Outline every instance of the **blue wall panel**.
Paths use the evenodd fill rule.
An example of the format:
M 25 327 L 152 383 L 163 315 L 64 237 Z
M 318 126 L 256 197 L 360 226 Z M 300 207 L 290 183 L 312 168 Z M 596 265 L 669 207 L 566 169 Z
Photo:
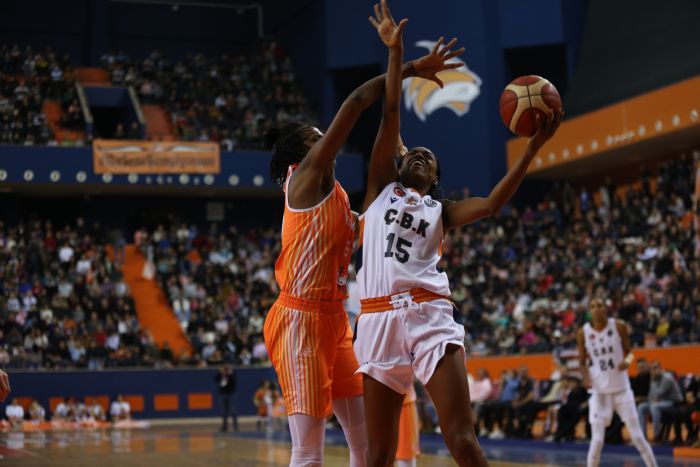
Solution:
M 75 397 L 80 400 L 88 396 L 108 396 L 112 401 L 118 394 L 144 396 L 144 412 L 135 413 L 135 418 L 162 418 L 215 416 L 221 414 L 221 403 L 218 397 L 218 390 L 215 380 L 216 370 L 210 369 L 200 370 L 134 370 L 38 372 L 10 372 L 12 392 L 11 397 L 30 397 L 35 398 L 48 409 L 50 397 Z M 239 415 L 254 415 L 256 410 L 252 402 L 253 395 L 262 380 L 269 379 L 276 381 L 276 377 L 272 368 L 246 368 L 236 370 L 237 380 L 236 402 Z M 188 393 L 211 393 L 213 397 L 213 408 L 209 410 L 188 410 Z M 153 402 L 155 394 L 178 394 L 179 411 L 155 411 Z M 0 409 L 4 413 L 4 403 Z
M 518 0 L 498 0 L 501 38 L 501 47 L 506 48 L 511 48 L 535 46 L 563 42 L 564 34 L 562 19 L 562 0 L 530 0 L 526 1 Z
M 221 157 L 221 170 L 220 174 L 202 175 L 140 175 L 133 177 L 125 175 L 116 175 L 107 179 L 93 172 L 92 148 L 0 146 L 0 186 L 11 184 L 31 184 L 86 185 L 163 186 L 229 188 L 250 188 L 263 190 L 278 189 L 277 185 L 271 182 L 268 177 L 271 154 L 266 152 L 222 152 Z M 338 178 L 348 191 L 357 191 L 362 189 L 364 185 L 362 158 L 356 154 L 343 154 L 338 157 Z M 52 180 L 52 174 L 58 173 L 58 180 Z
M 327 39 L 326 54 L 326 68 L 331 69 L 352 67 L 376 63 L 382 59 L 385 49 L 379 40 L 376 32 L 369 22 L 368 17 L 372 9 L 372 5 L 377 2 L 370 0 L 358 0 L 349 2 L 326 0 L 326 35 Z M 393 13 L 395 18 L 400 18 L 402 7 L 396 6 Z
M 456 36 L 468 50 L 464 57 L 469 67 L 481 80 L 480 95 L 472 102 L 470 112 L 460 118 L 445 108 L 438 109 L 423 122 L 404 108 L 403 133 L 408 144 L 429 146 L 441 159 L 444 170 L 443 184 L 452 190 L 468 185 L 474 194 L 485 194 L 503 173 L 505 166 L 505 141 L 508 135 L 498 117 L 498 96 L 509 79 L 503 65 L 505 49 L 556 44 L 566 45 L 568 72 L 573 72 L 588 0 L 433 0 L 429 2 L 390 2 L 396 18 L 410 18 L 405 34 L 405 57 L 412 58 L 426 51 L 415 46 L 418 40 L 435 40 L 439 35 Z M 189 52 L 203 52 L 210 55 L 238 49 L 245 44 L 255 43 L 257 34 L 255 13 L 228 9 L 181 6 L 176 12 L 170 6 L 110 2 L 106 0 L 76 1 L 67 9 L 63 3 L 46 0 L 10 0 L 1 2 L 0 12 L 7 23 L 0 33 L 0 41 L 49 45 L 58 51 L 70 51 L 76 64 L 95 63 L 101 50 L 122 48 L 134 56 L 141 56 L 157 47 L 177 56 Z M 323 127 L 328 124 L 344 96 L 337 96 L 332 73 L 347 68 L 386 64 L 386 52 L 367 20 L 374 0 L 339 1 L 333 0 L 308 0 L 304 2 L 265 3 L 266 32 L 279 40 L 294 58 L 296 70 L 303 87 L 317 107 Z M 252 183 L 246 171 L 241 178 L 241 186 Z M 268 170 L 251 162 L 257 173 L 265 175 Z M 364 180 L 360 167 L 356 187 L 362 187 Z M 217 176 L 214 185 L 229 186 Z M 345 177 L 345 169 L 339 165 L 338 175 Z M 113 183 L 129 184 L 124 180 L 115 178 Z M 157 185 L 157 178 L 150 183 Z

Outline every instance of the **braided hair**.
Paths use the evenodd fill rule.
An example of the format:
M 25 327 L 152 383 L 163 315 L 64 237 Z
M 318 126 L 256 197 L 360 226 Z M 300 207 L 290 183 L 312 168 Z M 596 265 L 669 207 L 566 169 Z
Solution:
M 280 128 L 269 128 L 265 133 L 263 137 L 265 148 L 272 150 L 273 156 L 270 165 L 270 179 L 282 187 L 285 183 L 289 166 L 301 162 L 307 153 L 309 149 L 305 142 L 306 138 L 304 133 L 306 129 L 311 128 L 310 125 L 293 122 L 287 124 Z

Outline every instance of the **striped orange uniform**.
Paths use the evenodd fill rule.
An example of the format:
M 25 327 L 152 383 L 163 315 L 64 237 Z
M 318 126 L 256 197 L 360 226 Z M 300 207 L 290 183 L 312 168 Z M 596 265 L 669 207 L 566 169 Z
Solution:
M 420 436 L 420 424 L 416 404 L 416 394 L 412 384 L 408 393 L 405 397 L 400 417 L 399 433 L 396 456 L 397 460 L 410 460 L 416 457 L 420 454 L 419 440 Z
M 286 191 L 295 166 L 289 168 L 285 192 L 285 207 L 282 230 L 282 249 L 275 267 L 275 276 L 282 292 L 266 317 L 264 331 L 266 345 L 281 386 L 288 414 L 301 413 L 320 418 L 329 416 L 332 411 L 332 399 L 344 397 L 353 397 L 362 394 L 361 375 L 355 375 L 358 365 L 352 347 L 352 334 L 342 302 L 347 295 L 346 280 L 354 235 L 354 222 L 347 195 L 337 180 L 332 191 L 316 206 L 306 209 L 294 209 L 289 206 Z

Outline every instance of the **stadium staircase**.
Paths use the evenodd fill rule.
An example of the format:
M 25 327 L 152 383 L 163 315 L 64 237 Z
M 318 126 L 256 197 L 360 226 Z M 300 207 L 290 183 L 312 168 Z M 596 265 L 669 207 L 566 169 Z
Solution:
M 75 141 L 79 139 L 85 139 L 85 132 L 81 130 L 71 130 L 61 127 L 61 118 L 63 114 L 63 110 L 59 101 L 46 99 L 43 104 L 43 111 L 46 116 L 47 122 L 49 127 L 55 136 L 56 140 L 61 143 L 65 140 Z
M 134 245 L 126 245 L 125 263 L 123 267 L 124 278 L 130 288 L 135 302 L 137 314 L 141 327 L 150 332 L 159 348 L 167 341 L 172 349 L 176 357 L 184 353 L 191 354 L 191 346 L 176 317 L 164 293 L 155 279 L 146 279 L 142 276 L 146 260 Z
M 162 140 L 169 141 L 174 139 L 171 120 L 168 112 L 163 107 L 158 105 L 147 104 L 142 106 L 142 110 L 147 124 L 147 138 L 150 140 Z
M 84 86 L 110 86 L 111 84 L 109 73 L 105 70 L 101 68 L 91 67 L 81 67 L 76 69 L 76 79 Z

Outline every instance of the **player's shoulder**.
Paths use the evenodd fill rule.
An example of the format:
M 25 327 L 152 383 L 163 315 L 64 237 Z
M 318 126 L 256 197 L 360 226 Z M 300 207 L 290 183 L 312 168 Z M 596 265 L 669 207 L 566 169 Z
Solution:
M 399 199 L 404 198 L 407 194 L 406 188 L 401 185 L 398 181 L 393 181 L 385 186 L 378 195 L 367 208 L 367 212 L 373 207 L 377 206 L 386 202 L 393 203 L 397 202 Z
M 627 331 L 627 323 L 624 321 L 620 319 L 614 319 L 614 322 L 615 326 L 619 332 L 622 332 Z

